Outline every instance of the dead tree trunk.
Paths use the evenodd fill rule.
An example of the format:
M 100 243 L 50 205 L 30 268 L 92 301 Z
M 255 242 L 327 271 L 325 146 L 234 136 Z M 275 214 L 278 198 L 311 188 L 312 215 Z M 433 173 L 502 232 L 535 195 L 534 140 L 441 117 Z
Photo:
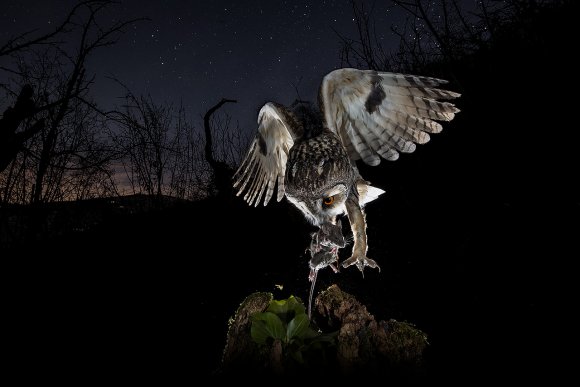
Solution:
M 231 179 L 233 175 L 233 170 L 227 163 L 218 160 L 214 157 L 211 124 L 211 116 L 226 103 L 237 103 L 237 100 L 234 100 L 222 98 L 221 101 L 208 110 L 204 116 L 204 127 L 206 143 L 205 144 L 205 158 L 212 169 L 213 173 L 213 185 L 218 197 L 228 197 L 232 190 Z
M 10 163 L 15 159 L 19 152 L 23 150 L 25 142 L 37 133 L 41 131 L 44 126 L 44 119 L 40 119 L 28 128 L 20 132 L 16 132 L 21 123 L 35 114 L 37 109 L 32 98 L 33 94 L 33 88 L 29 85 L 25 85 L 22 89 L 13 107 L 8 107 L 0 120 L 0 172 L 7 168 Z

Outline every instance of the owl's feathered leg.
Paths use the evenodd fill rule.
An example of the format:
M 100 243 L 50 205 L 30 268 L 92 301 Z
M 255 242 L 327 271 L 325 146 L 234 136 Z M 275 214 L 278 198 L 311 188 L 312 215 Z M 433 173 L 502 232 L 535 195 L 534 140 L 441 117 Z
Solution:
M 380 269 L 377 263 L 373 260 L 366 257 L 367 249 L 366 221 L 364 212 L 360 206 L 358 195 L 352 193 L 347 199 L 345 204 L 354 239 L 354 243 L 352 251 L 352 256 L 344 261 L 341 265 L 345 268 L 355 264 L 364 276 L 364 268 L 367 266 Z

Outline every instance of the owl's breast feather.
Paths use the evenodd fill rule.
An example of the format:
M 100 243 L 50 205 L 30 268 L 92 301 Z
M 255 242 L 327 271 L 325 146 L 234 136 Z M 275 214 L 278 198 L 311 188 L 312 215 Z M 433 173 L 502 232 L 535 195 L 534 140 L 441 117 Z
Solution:
M 332 133 L 326 133 L 320 136 L 297 142 L 291 149 L 285 175 L 286 192 L 295 196 L 320 197 L 327 190 L 338 184 L 343 184 L 350 188 L 354 184 L 355 174 L 348 157 L 338 138 Z

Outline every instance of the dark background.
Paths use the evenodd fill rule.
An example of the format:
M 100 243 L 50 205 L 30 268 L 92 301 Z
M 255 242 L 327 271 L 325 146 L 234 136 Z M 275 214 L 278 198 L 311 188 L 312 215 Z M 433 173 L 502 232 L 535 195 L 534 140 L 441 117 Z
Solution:
M 579 161 L 575 95 L 577 61 L 571 57 L 577 7 L 564 3 L 506 27 L 493 45 L 447 63 L 433 65 L 432 70 L 454 75 L 449 88 L 463 93 L 457 104 L 463 112 L 426 146 L 394 163 L 384 162 L 377 168 L 361 168 L 362 175 L 387 193 L 367 207 L 369 255 L 381 265 L 381 272 L 367 270 L 364 278 L 353 268 L 334 274 L 327 270 L 319 273 L 317 290 L 334 283 L 359 298 L 378 319 L 395 318 L 413 323 L 429 335 L 424 381 L 441 380 L 468 384 L 499 377 L 516 380 L 559 377 L 567 366 L 560 348 L 569 342 L 566 332 L 574 282 L 571 266 L 578 253 L 580 194 L 577 183 Z M 254 291 L 271 291 L 281 299 L 293 294 L 308 300 L 308 225 L 287 202 L 249 209 L 238 197 L 208 199 L 128 216 L 106 213 L 101 224 L 89 231 L 14 246 L 2 254 L 8 328 L 5 334 L 17 341 L 10 357 L 22 367 L 30 364 L 46 375 L 70 375 L 81 370 L 83 379 L 109 380 L 117 370 L 122 381 L 180 378 L 193 382 L 217 369 L 229 319 L 245 296 Z

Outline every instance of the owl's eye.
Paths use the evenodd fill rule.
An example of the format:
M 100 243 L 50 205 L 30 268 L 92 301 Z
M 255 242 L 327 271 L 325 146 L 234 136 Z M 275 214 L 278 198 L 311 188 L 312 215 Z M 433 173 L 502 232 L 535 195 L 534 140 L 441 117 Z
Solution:
M 334 196 L 330 196 L 323 199 L 323 204 L 327 206 L 329 206 L 333 204 L 335 200 Z

